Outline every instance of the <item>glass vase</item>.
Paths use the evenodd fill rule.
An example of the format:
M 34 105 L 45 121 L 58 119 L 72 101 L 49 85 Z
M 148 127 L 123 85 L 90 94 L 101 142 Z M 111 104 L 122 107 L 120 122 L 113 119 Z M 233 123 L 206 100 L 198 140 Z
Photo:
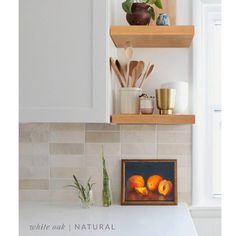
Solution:
M 111 184 L 109 179 L 104 178 L 103 183 L 103 206 L 105 207 L 109 207 L 112 203 L 112 197 Z
M 90 208 L 93 204 L 93 194 L 92 190 L 90 190 L 87 198 L 85 199 L 81 199 L 81 202 L 82 208 Z

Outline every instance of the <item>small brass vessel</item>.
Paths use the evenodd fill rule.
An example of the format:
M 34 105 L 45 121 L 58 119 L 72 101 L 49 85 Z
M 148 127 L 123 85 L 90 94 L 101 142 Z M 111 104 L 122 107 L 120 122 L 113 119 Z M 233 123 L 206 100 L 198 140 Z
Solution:
M 175 100 L 176 90 L 174 89 L 164 88 L 160 88 L 162 89 L 156 89 L 156 98 L 157 108 L 159 109 L 159 113 L 162 115 L 169 115 L 173 114 L 173 110 L 175 105 Z

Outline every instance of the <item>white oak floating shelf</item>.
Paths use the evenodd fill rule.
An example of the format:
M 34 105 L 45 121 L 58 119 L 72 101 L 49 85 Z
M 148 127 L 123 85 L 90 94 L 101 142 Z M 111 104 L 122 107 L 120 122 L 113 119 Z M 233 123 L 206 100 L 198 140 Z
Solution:
M 156 114 L 150 115 L 146 115 L 126 114 L 113 114 L 111 118 L 111 122 L 117 124 L 155 124 L 166 125 L 185 124 L 195 124 L 195 115 L 160 115 Z
M 127 42 L 131 42 L 132 46 L 135 48 L 187 48 L 191 45 L 194 34 L 194 26 L 111 26 L 110 30 L 110 34 L 113 41 L 117 48 L 123 48 Z

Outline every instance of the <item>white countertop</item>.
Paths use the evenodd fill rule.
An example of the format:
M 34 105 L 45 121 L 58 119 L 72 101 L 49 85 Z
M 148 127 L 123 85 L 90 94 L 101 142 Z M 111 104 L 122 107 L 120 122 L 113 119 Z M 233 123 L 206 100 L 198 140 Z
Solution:
M 146 235 L 155 236 L 197 236 L 197 234 L 190 214 L 187 205 L 180 202 L 178 206 L 126 206 L 114 205 L 107 208 L 96 206 L 94 206 L 88 209 L 82 209 L 79 205 L 71 204 L 30 203 L 20 203 L 20 236 L 32 236 L 36 235 L 45 236 L 76 236 L 74 235 L 97 236 L 107 235 L 116 236 L 142 236 Z M 37 225 L 44 229 L 32 229 Z M 56 227 L 58 229 L 52 229 Z

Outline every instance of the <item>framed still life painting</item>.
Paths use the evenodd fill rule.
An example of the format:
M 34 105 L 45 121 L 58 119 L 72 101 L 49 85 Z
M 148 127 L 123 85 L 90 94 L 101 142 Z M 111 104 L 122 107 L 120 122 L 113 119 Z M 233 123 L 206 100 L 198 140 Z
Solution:
M 122 160 L 121 187 L 121 204 L 124 205 L 177 205 L 177 160 L 159 160 L 161 159 L 143 160 L 139 159 L 135 160 Z

